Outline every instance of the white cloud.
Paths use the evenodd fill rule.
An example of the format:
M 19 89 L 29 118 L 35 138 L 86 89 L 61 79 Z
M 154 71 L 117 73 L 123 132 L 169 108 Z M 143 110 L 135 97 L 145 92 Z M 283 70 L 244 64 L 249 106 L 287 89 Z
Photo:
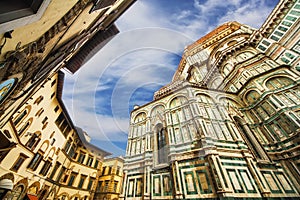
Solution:
M 223 23 L 229 21 L 237 21 L 243 24 L 245 24 L 251 26 L 255 28 L 259 28 L 263 23 L 264 22 L 271 11 L 271 8 L 266 5 L 265 1 L 259 0 L 252 0 L 245 4 L 241 5 L 240 7 L 236 7 L 236 9 L 228 12 L 224 16 L 219 19 L 219 23 Z
M 91 137 L 100 141 L 107 141 L 107 145 L 99 147 L 118 153 L 123 152 L 119 149 L 114 150 L 114 145 L 108 141 L 125 142 L 127 140 L 127 136 L 129 121 L 129 115 L 128 111 L 131 98 L 138 88 L 148 87 L 150 91 L 158 85 L 164 85 L 170 81 L 177 66 L 174 62 L 174 58 L 176 55 L 180 56 L 185 46 L 200 38 L 206 33 L 222 23 L 235 20 L 253 26 L 259 26 L 266 17 L 271 9 L 265 5 L 264 1 L 254 0 L 249 1 L 233 0 L 228 1 L 220 0 L 208 0 L 205 2 L 198 0 L 191 1 L 191 10 L 184 9 L 177 13 L 164 13 L 161 8 L 150 0 L 139 0 L 118 20 L 117 24 L 121 32 L 112 40 L 73 76 L 66 75 L 64 94 L 64 101 L 73 119 L 75 124 L 86 130 Z M 133 100 L 140 104 L 146 101 L 142 98 L 137 97 Z M 112 115 L 106 113 L 108 109 L 111 110 Z

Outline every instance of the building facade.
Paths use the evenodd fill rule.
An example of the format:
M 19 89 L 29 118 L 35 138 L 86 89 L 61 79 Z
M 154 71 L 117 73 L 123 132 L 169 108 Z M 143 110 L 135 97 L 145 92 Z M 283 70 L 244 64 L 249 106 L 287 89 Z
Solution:
M 111 154 L 89 143 L 88 135 L 81 129 L 74 126 L 61 100 L 61 93 L 63 81 L 63 73 L 60 72 L 48 79 L 41 85 L 39 90 L 23 105 L 19 111 L 15 113 L 9 122 L 5 124 L 0 133 L 10 139 L 1 138 L 1 146 L 11 144 L 5 148 L 1 147 L 0 154 L 0 187 L 3 188 L 1 182 L 5 181 L 6 185 L 11 184 L 12 188 L 8 190 L 2 190 L 0 193 L 0 199 L 39 199 L 43 200 L 48 199 L 75 200 L 86 199 L 93 199 L 104 157 Z
M 91 199 L 95 198 L 95 192 L 102 167 L 103 158 L 111 154 L 89 143 L 88 136 L 84 131 L 73 124 L 61 99 L 63 79 L 62 67 L 73 74 L 119 32 L 114 23 L 136 0 L 70 0 L 66 1 L 54 0 L 16 0 L 12 2 L 6 1 L 0 2 L 0 139 L 0 199 L 51 199 L 70 200 Z
M 172 82 L 154 93 L 154 101 L 142 106 L 136 106 L 131 113 L 130 128 L 124 166 L 124 184 L 121 199 L 185 199 L 246 198 L 283 198 L 291 199 L 300 198 L 300 147 L 299 143 L 300 121 L 300 92 L 299 87 L 300 79 L 299 74 L 300 51 L 299 28 L 300 0 L 286 0 L 279 2 L 261 28 L 257 30 L 245 25 L 234 22 L 225 23 L 187 47 L 184 52 Z
M 74 73 L 88 60 L 119 32 L 114 23 L 136 0 L 105 0 L 101 1 L 89 0 L 73 0 L 61 2 L 60 0 L 16 0 L 12 3 L 8 1 L 0 2 L 0 95 L 0 127 L 2 127 L 10 118 L 37 89 L 36 87 L 42 83 L 48 76 L 58 71 L 62 68 Z
M 117 158 L 107 158 L 103 160 L 101 175 L 100 175 L 98 183 L 94 200 L 118 200 L 120 195 L 122 186 L 123 178 L 123 169 L 124 159 L 120 157 L 115 157 Z

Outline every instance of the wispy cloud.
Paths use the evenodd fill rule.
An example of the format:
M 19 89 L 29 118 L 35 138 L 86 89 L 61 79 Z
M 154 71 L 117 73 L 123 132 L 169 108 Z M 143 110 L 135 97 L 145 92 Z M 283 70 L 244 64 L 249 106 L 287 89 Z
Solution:
M 166 5 L 166 1 L 156 0 L 139 0 L 118 20 L 117 24 L 121 32 L 87 63 L 73 76 L 67 75 L 65 83 L 64 96 L 65 103 L 76 125 L 81 127 L 88 132 L 95 144 L 106 150 L 113 152 L 115 155 L 124 154 L 124 147 L 126 143 L 129 124 L 129 112 L 134 104 L 143 104 L 152 100 L 153 91 L 170 82 L 175 71 L 185 46 L 198 39 L 222 23 L 235 20 L 258 28 L 271 10 L 274 5 L 267 5 L 265 1 L 257 0 L 246 1 L 242 0 L 209 0 L 205 1 L 199 0 L 190 1 L 174 0 Z

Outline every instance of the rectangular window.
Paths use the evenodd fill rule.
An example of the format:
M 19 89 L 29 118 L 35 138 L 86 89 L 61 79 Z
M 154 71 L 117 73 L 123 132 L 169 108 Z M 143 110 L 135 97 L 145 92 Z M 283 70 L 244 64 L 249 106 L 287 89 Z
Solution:
M 289 13 L 296 16 L 300 16 L 300 12 L 298 11 L 293 10 Z
M 69 132 L 71 131 L 71 127 L 67 124 L 66 128 L 63 130 L 63 134 L 67 137 Z
M 67 168 L 63 167 L 62 168 L 60 171 L 59 175 L 57 177 L 56 181 L 60 182 L 61 178 L 64 173 L 66 169 Z
M 104 190 L 102 191 L 107 192 L 108 192 L 109 181 L 107 180 L 105 181 Z
M 42 124 L 46 124 L 45 123 L 48 119 L 48 117 L 45 117 L 42 122 Z
M 66 142 L 65 148 L 64 146 L 64 150 L 67 154 L 70 148 L 71 144 L 71 142 L 73 141 L 69 140 Z
M 299 119 L 295 114 L 291 112 L 290 114 L 295 121 L 300 125 L 300 120 Z
M 102 172 L 102 176 L 105 175 L 106 167 L 107 166 L 104 166 Z
M 78 188 L 80 188 L 80 190 L 83 186 L 85 180 L 87 176 L 85 175 L 81 175 L 80 182 L 79 180 Z
M 64 114 L 61 112 L 57 118 L 55 122 L 55 123 L 59 128 L 60 126 L 65 119 L 64 118 Z
M 269 116 L 273 116 L 271 115 L 275 114 L 276 111 L 275 110 L 268 102 L 264 102 L 260 105 L 262 105 L 263 110 L 267 112 Z
M 56 79 L 52 81 L 51 86 L 52 87 L 55 85 L 56 81 Z
M 118 166 L 116 171 L 116 175 L 119 175 L 120 171 L 120 167 Z
M 67 174 L 65 174 L 63 179 L 62 182 L 65 183 L 66 183 L 69 177 L 69 175 Z
M 284 27 L 280 26 L 279 25 L 278 29 L 284 32 L 286 32 L 288 29 Z
M 99 160 L 97 158 L 94 165 L 95 170 L 96 169 L 97 169 L 99 164 Z
M 298 41 L 298 45 L 297 43 L 293 48 L 293 50 L 294 50 L 299 53 L 300 53 L 300 41 Z
M 292 23 L 287 21 L 283 21 L 282 24 L 283 25 L 288 27 L 292 26 Z
M 85 159 L 85 153 L 84 152 L 80 152 L 80 154 L 77 161 L 78 162 L 82 164 L 83 164 L 83 163 Z
M 1 24 L 7 22 L 9 22 L 15 20 L 19 20 L 18 24 L 22 26 L 26 24 L 27 23 L 22 21 L 27 21 L 22 19 L 22 18 L 27 17 L 31 17 L 38 12 L 43 2 L 42 0 L 17 0 L 12 2 L 8 1 L 0 1 L 0 9 L 1 7 L 0 14 L 0 22 Z M 34 22 L 38 19 L 33 19 Z
M 49 178 L 52 179 L 53 179 L 54 175 L 55 177 L 56 172 L 60 166 L 61 164 L 58 162 L 56 162 L 56 163 Z
M 275 31 L 274 34 L 281 37 L 282 35 L 283 37 L 283 33 L 278 31 Z
M 267 50 L 265 49 L 267 48 L 261 45 L 259 45 L 258 48 L 263 51 Z
M 50 160 L 47 160 L 44 164 L 39 174 L 44 175 L 42 176 L 46 176 L 46 175 L 48 172 L 50 168 L 52 163 L 51 162 Z
M 89 190 L 91 190 L 94 182 L 95 178 L 90 178 L 87 188 Z
M 31 161 L 27 168 L 34 170 L 36 170 L 41 161 L 43 157 L 40 153 L 36 153 L 32 160 Z
M 94 159 L 92 156 L 89 156 L 87 161 L 86 165 L 91 167 Z
M 117 192 L 118 181 L 114 181 L 114 185 L 113 192 Z
M 74 181 L 77 175 L 77 173 L 72 172 L 68 183 L 68 186 L 73 186 Z
M 25 159 L 29 157 L 24 154 L 20 154 L 18 158 L 15 162 L 13 166 L 12 165 L 11 170 L 17 172 L 18 170 L 21 166 L 25 160 Z
M 102 188 L 103 190 L 102 185 L 103 181 L 98 181 L 98 186 L 97 184 L 96 192 L 102 192 Z
M 56 106 L 54 110 L 56 113 L 59 109 L 59 106 Z
M 286 19 L 290 21 L 294 21 L 293 22 L 297 20 L 297 18 L 292 16 L 287 16 Z
M 112 167 L 110 165 L 108 168 L 108 174 L 110 175 L 112 171 Z
M 272 39 L 276 41 L 279 41 L 279 38 L 273 35 L 272 34 L 271 39 Z
M 75 152 L 72 158 L 75 160 L 76 160 L 78 154 L 79 153 Z
M 262 120 L 266 120 L 269 116 L 267 112 L 262 108 L 264 107 L 257 107 L 257 109 L 256 110 Z
M 75 154 L 76 149 L 75 151 L 75 147 L 74 143 L 71 147 L 69 153 L 68 151 L 68 155 L 72 158 L 74 158 Z
M 269 44 L 271 43 L 265 40 L 262 40 L 262 44 L 266 45 L 267 46 L 271 45 Z
M 51 100 L 55 95 L 56 93 L 54 91 L 51 95 Z
M 283 21 L 282 24 L 283 25 L 290 27 L 292 24 L 292 23 L 287 21 Z

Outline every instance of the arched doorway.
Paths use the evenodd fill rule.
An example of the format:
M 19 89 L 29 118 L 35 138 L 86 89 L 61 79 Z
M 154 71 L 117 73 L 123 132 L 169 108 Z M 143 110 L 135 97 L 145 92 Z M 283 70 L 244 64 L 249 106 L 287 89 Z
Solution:
M 164 128 L 162 124 L 157 124 L 155 127 L 156 148 L 157 152 L 156 161 L 157 164 L 161 164 L 169 162 L 168 161 L 168 140 L 166 128 Z
M 4 198 L 2 199 L 9 200 L 17 200 L 22 199 L 22 198 L 24 195 L 25 190 L 25 186 L 22 184 L 18 184 L 20 185 L 15 186 L 13 190 L 8 192 Z

